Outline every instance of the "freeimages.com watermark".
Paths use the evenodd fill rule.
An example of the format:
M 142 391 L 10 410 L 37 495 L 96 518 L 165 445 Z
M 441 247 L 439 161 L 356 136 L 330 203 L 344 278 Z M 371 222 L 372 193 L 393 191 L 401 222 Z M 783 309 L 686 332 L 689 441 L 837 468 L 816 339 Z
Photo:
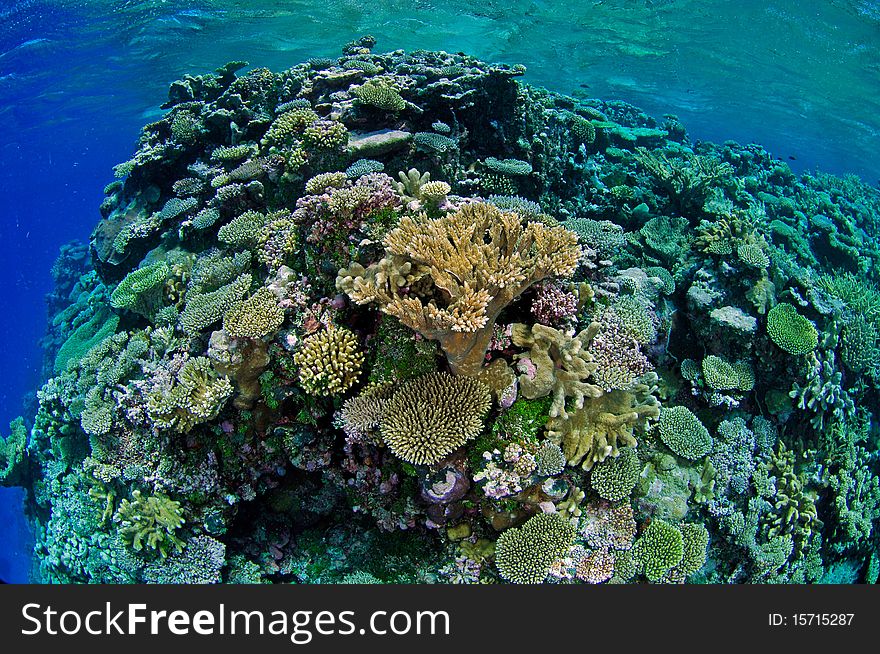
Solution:
M 49 605 L 29 603 L 23 605 L 21 634 L 25 636 L 71 636 L 85 634 L 96 636 L 130 635 L 217 636 L 231 635 L 288 637 L 292 644 L 302 645 L 310 643 L 317 636 L 345 636 L 356 635 L 395 636 L 414 635 L 433 636 L 450 635 L 450 617 L 447 611 L 412 610 L 372 611 L 362 621 L 356 611 L 302 610 L 291 611 L 275 610 L 234 610 L 221 603 L 212 610 L 151 610 L 146 603 L 129 603 L 120 608 L 107 601 L 103 608 L 85 611 L 72 609 L 58 610 Z

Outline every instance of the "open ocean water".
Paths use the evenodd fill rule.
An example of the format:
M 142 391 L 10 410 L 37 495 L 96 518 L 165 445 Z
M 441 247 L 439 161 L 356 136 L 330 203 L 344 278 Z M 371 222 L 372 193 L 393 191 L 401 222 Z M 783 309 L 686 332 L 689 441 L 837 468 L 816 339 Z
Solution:
M 369 33 L 377 38 L 376 52 L 420 49 L 465 52 L 484 61 L 526 65 L 525 82 L 576 97 L 625 100 L 659 119 L 673 113 L 686 126 L 691 139 L 761 144 L 797 172 L 819 170 L 835 174 L 854 173 L 873 186 L 880 180 L 880 5 L 868 0 L 726 2 L 722 0 L 517 0 L 470 2 L 455 0 L 283 0 L 0 0 L 0 241 L 4 249 L 0 264 L 4 292 L 0 325 L 0 426 L 20 415 L 32 422 L 43 362 L 40 341 L 46 331 L 46 295 L 52 289 L 51 269 L 61 246 L 75 238 L 86 242 L 98 220 L 103 188 L 112 178 L 112 167 L 132 156 L 142 125 L 160 119 L 169 83 L 185 74 L 204 74 L 233 59 L 280 71 L 313 57 L 337 57 L 343 44 Z M 0 488 L 0 578 L 14 583 L 27 580 L 32 546 L 21 510 L 21 490 Z

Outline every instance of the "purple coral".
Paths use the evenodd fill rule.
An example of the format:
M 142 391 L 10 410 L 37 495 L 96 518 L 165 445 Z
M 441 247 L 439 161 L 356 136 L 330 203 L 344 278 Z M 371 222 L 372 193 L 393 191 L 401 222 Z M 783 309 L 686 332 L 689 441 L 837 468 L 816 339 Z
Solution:
M 562 282 L 554 281 L 545 281 L 534 286 L 536 294 L 531 307 L 531 311 L 538 323 L 553 327 L 562 326 L 574 318 L 577 312 L 577 298 L 574 293 L 563 288 Z

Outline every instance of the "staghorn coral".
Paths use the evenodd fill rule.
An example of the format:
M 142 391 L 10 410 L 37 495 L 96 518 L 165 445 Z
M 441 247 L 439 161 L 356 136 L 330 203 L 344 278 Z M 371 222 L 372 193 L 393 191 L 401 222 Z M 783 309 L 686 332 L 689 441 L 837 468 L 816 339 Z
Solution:
M 484 384 L 472 378 L 452 376 L 446 373 L 432 373 L 406 382 L 395 392 L 385 406 L 385 413 L 381 425 L 381 437 L 394 454 L 405 461 L 416 464 L 434 464 L 468 441 L 476 437 L 482 428 L 484 414 L 488 411 L 491 402 L 489 390 Z
M 414 220 L 406 217 L 385 237 L 386 261 L 393 257 L 417 270 L 415 281 L 429 281 L 448 299 L 429 299 L 426 304 L 419 296 L 401 294 L 381 272 L 381 262 L 366 269 L 358 263 L 340 271 L 336 286 L 359 304 L 378 303 L 381 309 L 427 337 L 439 341 L 455 374 L 477 374 L 492 335 L 495 321 L 501 310 L 531 285 L 549 276 L 566 276 L 574 271 L 579 253 L 574 234 L 561 228 L 548 228 L 534 222 L 524 226 L 517 214 L 505 213 L 490 205 L 477 203 L 464 206 L 454 213 L 435 219 Z
M 553 563 L 566 554 L 574 539 L 575 529 L 570 523 L 557 514 L 541 514 L 533 517 L 520 527 L 508 529 L 499 536 L 495 548 L 496 565 L 501 576 L 508 581 L 520 584 L 534 584 L 543 582 L 547 576 Z
M 325 396 L 342 394 L 354 384 L 359 376 L 364 359 L 364 355 L 360 348 L 355 334 L 347 328 L 330 325 L 325 329 L 306 338 L 294 355 L 294 362 L 299 368 L 299 381 L 304 390 L 311 395 Z
M 651 176 L 655 184 L 667 192 L 674 205 L 682 211 L 698 211 L 709 196 L 710 190 L 724 178 L 733 172 L 733 168 L 728 164 L 708 157 L 687 153 L 678 158 L 669 158 L 665 154 L 652 152 L 643 147 L 637 147 L 636 152 L 636 160 Z
M 813 491 L 807 489 L 806 481 L 794 471 L 795 455 L 780 442 L 778 449 L 771 454 L 768 469 L 775 479 L 776 491 L 774 498 L 773 509 L 768 525 L 768 537 L 773 538 L 779 536 L 791 536 L 794 543 L 794 550 L 796 557 L 801 555 L 814 534 L 822 528 L 822 522 L 819 518 L 816 506 L 817 494 Z

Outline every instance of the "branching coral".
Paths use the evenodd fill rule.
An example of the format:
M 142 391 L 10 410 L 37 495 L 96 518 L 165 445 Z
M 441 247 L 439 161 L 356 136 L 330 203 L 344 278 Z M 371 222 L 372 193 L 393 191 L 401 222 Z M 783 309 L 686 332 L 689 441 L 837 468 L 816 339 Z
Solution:
M 180 318 L 182 327 L 186 333 L 193 335 L 204 330 L 212 324 L 221 319 L 223 315 L 245 296 L 251 286 L 252 280 L 251 274 L 245 273 L 238 276 L 234 280 L 214 291 L 192 295 L 187 292 L 187 301 Z
M 562 228 L 549 228 L 537 223 L 523 225 L 518 215 L 502 212 L 491 205 L 476 203 L 461 207 L 457 212 L 435 219 L 405 217 L 385 238 L 386 258 L 366 269 L 358 263 L 340 271 L 336 286 L 359 304 L 378 303 L 381 309 L 429 338 L 438 340 L 455 374 L 477 374 L 492 336 L 495 321 L 501 310 L 531 285 L 547 277 L 570 275 L 576 267 L 579 253 L 574 234 Z M 394 257 L 416 275 L 412 281 L 431 281 L 436 295 L 425 301 L 414 293 L 404 293 L 401 285 L 396 286 L 382 271 Z
M 786 352 L 795 355 L 805 354 L 816 349 L 818 342 L 818 333 L 814 325 L 806 318 L 799 314 L 793 305 L 786 303 L 780 303 L 773 307 L 767 314 L 767 332 L 773 342 Z
M 234 305 L 225 314 L 223 318 L 223 328 L 230 336 L 237 337 L 259 338 L 276 333 L 284 321 L 284 311 L 278 304 L 277 298 L 268 287 L 262 287 L 251 297 Z
M 133 490 L 131 500 L 123 499 L 114 517 L 121 537 L 136 551 L 141 551 L 146 547 L 157 552 L 164 558 L 173 550 L 179 552 L 183 550 L 185 544 L 175 533 L 184 523 L 180 502 L 175 501 L 160 493 L 146 497 L 138 490 Z
M 361 86 L 354 89 L 353 93 L 362 103 L 379 109 L 383 111 L 394 112 L 398 112 L 402 110 L 406 107 L 406 103 L 398 91 L 389 85 L 374 81 L 370 81 Z
M 649 581 L 658 582 L 672 569 L 682 563 L 684 551 L 682 533 L 675 526 L 661 520 L 657 519 L 651 521 L 647 528 L 635 543 L 632 549 L 633 558 L 639 569 Z
M 641 470 L 641 466 L 634 448 L 625 448 L 617 458 L 607 458 L 603 461 L 593 466 L 590 475 L 590 482 L 593 489 L 604 499 L 616 502 L 628 497 L 635 486 Z
M 24 478 L 27 444 L 27 429 L 22 418 L 18 418 L 10 423 L 11 434 L 5 438 L 0 435 L 0 485 L 8 486 L 21 484 Z
M 575 529 L 570 523 L 557 514 L 540 514 L 529 519 L 522 527 L 508 529 L 498 537 L 495 550 L 496 562 L 500 575 L 505 579 L 514 583 L 525 584 L 534 584 L 543 582 L 547 576 L 553 563 L 566 554 L 574 539 Z
M 636 157 L 640 165 L 649 172 L 656 184 L 667 192 L 677 208 L 683 211 L 699 210 L 709 195 L 710 190 L 733 171 L 730 165 L 708 157 L 690 154 L 686 156 L 671 159 L 664 154 L 654 153 L 640 146 L 636 151 Z
M 660 437 L 669 448 L 678 455 L 690 460 L 695 460 L 709 453 L 712 448 L 712 440 L 708 431 L 702 423 L 690 410 L 683 406 L 678 406 L 670 408 L 662 408 L 658 424 Z
M 453 451 L 478 435 L 483 425 L 483 417 L 488 410 L 491 402 L 489 390 L 485 385 L 473 378 L 453 376 L 445 373 L 432 373 L 406 382 L 396 391 L 387 404 L 381 426 L 381 438 L 399 458 L 414 464 L 430 464 L 438 462 Z
M 118 284 L 111 295 L 110 303 L 113 308 L 130 310 L 151 320 L 160 307 L 161 309 L 163 284 L 170 273 L 170 268 L 166 262 L 162 261 L 144 267 L 131 272 Z
M 294 362 L 299 368 L 299 382 L 308 394 L 320 396 L 341 395 L 354 384 L 359 376 L 364 357 L 354 333 L 346 328 L 331 325 L 326 329 L 307 337 L 294 355 Z

